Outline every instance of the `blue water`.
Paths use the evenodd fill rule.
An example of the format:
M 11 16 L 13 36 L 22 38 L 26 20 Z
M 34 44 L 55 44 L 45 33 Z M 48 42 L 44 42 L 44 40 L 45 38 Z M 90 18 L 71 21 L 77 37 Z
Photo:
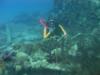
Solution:
M 0 41 L 0 46 L 3 45 L 7 44 L 7 40 L 9 35 L 10 37 L 16 39 L 14 38 L 19 38 L 24 37 L 29 39 L 34 38 L 42 38 L 40 37 L 42 33 L 41 32 L 42 27 L 41 26 L 39 22 L 39 19 L 42 17 L 46 17 L 46 13 L 47 15 L 48 13 L 52 8 L 53 3 L 52 0 L 0 0 L 0 39 L 1 43 Z M 5 29 L 8 27 L 9 31 Z M 12 38 L 11 40 L 13 40 Z
M 9 21 L 13 19 L 13 17 L 21 13 L 21 14 L 24 13 L 30 13 L 28 14 L 35 13 L 39 13 L 44 14 L 48 12 L 52 7 L 52 0 L 0 0 L 0 23 L 4 23 Z

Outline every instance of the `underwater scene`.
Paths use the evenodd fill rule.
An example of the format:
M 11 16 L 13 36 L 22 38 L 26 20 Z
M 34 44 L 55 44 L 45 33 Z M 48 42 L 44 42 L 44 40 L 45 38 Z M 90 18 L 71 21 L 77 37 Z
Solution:
M 100 75 L 100 0 L 0 0 L 0 75 Z

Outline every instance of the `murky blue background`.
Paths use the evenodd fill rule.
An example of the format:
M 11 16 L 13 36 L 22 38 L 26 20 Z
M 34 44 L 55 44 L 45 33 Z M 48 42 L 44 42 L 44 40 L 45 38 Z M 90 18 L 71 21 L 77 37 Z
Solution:
M 0 0 L 0 23 L 8 22 L 9 21 L 15 16 L 21 13 L 42 13 L 43 14 L 49 11 L 52 7 L 52 0 Z

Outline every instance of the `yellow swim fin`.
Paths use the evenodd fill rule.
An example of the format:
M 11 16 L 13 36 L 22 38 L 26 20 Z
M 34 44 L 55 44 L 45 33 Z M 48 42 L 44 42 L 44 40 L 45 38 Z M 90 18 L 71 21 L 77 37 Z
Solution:
M 43 38 L 45 39 L 49 37 L 50 33 L 50 31 L 49 33 L 46 27 L 45 26 L 43 33 Z
M 67 34 L 67 33 L 63 26 L 59 24 L 59 26 L 65 37 Z

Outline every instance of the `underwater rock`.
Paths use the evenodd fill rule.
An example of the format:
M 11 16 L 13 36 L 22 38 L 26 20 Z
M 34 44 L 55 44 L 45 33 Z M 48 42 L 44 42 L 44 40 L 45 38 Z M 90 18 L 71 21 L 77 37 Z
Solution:
M 57 49 L 53 49 L 51 52 L 51 54 L 53 54 L 57 56 L 61 55 L 62 51 L 61 52 L 61 48 L 55 48 Z
M 100 35 L 100 32 L 99 34 L 100 30 L 100 25 L 96 28 L 94 28 L 92 32 L 91 33 L 91 34 L 94 38 L 98 40 L 99 43 L 100 41 L 100 37 L 99 39 Z
M 60 0 L 54 0 L 55 5 L 54 3 L 55 8 L 53 9 L 51 13 L 49 19 L 55 18 L 54 19 L 55 22 L 56 20 L 56 23 L 62 24 L 72 32 L 72 34 L 75 34 L 79 32 L 88 33 L 95 27 L 98 25 L 99 20 L 98 16 L 99 18 L 99 13 L 98 9 L 99 11 L 99 7 L 100 1 L 98 0 L 83 0 L 85 1 L 81 0 L 62 0 L 64 1 Z M 59 5 L 63 5 L 60 7 L 59 6 Z M 98 4 L 98 5 L 96 4 L 97 2 Z M 60 8 L 56 8 L 57 7 L 58 7 Z M 53 12 L 53 15 L 51 15 L 52 14 Z M 56 14 L 56 18 L 55 16 Z
M 99 6 L 100 2 L 99 0 L 90 0 L 93 2 L 97 5 Z
M 69 55 L 76 56 L 77 55 L 78 45 L 76 44 L 71 47 L 71 48 L 68 52 Z
M 22 66 L 20 65 L 15 65 L 15 71 L 17 72 L 21 70 L 22 70 Z
M 3 69 L 0 68 L 0 75 L 3 75 Z
M 51 70 L 56 70 L 65 71 L 65 68 L 61 67 L 60 64 L 53 63 L 51 64 L 47 64 L 49 65 L 45 68 L 53 69 Z
M 1 57 L 3 61 L 7 62 L 11 61 L 15 59 L 16 53 L 17 52 L 13 51 L 11 47 L 6 48 L 4 51 L 2 51 Z
M 24 62 L 29 59 L 29 57 L 26 53 L 22 52 L 17 52 L 16 55 L 16 61 L 20 62 Z
M 48 63 L 45 59 L 43 60 L 39 60 L 35 62 L 31 62 L 31 66 L 33 69 L 46 68 L 46 67 L 48 64 Z
M 5 64 L 3 60 L 0 59 L 0 75 L 3 75 L 4 73 L 5 68 Z
M 38 52 L 33 53 L 32 57 L 34 61 L 38 60 L 42 60 L 47 58 L 48 53 L 46 53 L 40 50 L 36 51 Z

